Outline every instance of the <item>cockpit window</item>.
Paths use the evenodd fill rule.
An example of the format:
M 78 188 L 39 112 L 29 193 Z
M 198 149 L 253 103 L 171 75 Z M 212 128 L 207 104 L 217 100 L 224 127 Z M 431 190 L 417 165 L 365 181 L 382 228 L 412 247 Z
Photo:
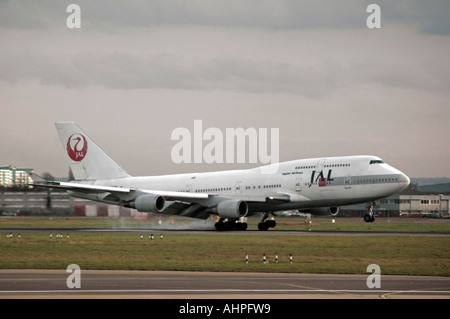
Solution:
M 369 164 L 380 164 L 385 163 L 381 160 L 371 160 Z

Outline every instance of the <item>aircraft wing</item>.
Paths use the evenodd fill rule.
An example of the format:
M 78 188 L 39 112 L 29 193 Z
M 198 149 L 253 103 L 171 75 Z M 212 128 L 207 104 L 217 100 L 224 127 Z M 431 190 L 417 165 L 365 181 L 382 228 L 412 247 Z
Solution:
M 220 202 L 232 199 L 231 197 L 202 193 L 182 192 L 155 190 L 147 190 L 122 187 L 97 185 L 75 182 L 46 181 L 39 177 L 31 176 L 35 181 L 34 186 L 41 187 L 62 189 L 71 192 L 71 195 L 105 203 L 135 208 L 129 205 L 137 198 L 143 195 L 159 196 L 163 197 L 165 202 L 163 212 L 169 215 L 175 215 L 206 219 L 211 212 L 211 208 L 217 206 Z M 297 197 L 302 195 L 280 192 L 246 199 L 250 207 L 258 203 L 263 203 L 275 205 L 290 202 L 294 200 L 299 200 Z M 300 200 L 309 200 L 305 197 L 302 197 Z
M 38 187 L 55 188 L 61 189 L 72 192 L 95 196 L 94 200 L 110 204 L 121 205 L 127 207 L 127 203 L 131 202 L 138 196 L 147 194 L 163 196 L 165 200 L 164 213 L 170 215 L 176 215 L 204 219 L 208 217 L 209 213 L 207 213 L 204 206 L 198 204 L 198 201 L 206 200 L 211 196 L 204 193 L 175 192 L 173 191 L 147 190 L 120 187 L 104 186 L 72 182 L 60 182 L 54 181 L 50 182 L 46 182 L 39 177 L 33 176 L 35 182 L 33 185 Z M 77 195 L 72 193 L 73 196 L 86 198 L 88 197 Z
M 78 191 L 83 192 L 102 193 L 106 192 L 117 193 L 129 193 L 131 190 L 128 188 L 101 186 L 85 184 L 72 183 L 68 182 L 62 182 L 53 181 L 49 182 L 35 182 L 34 185 L 38 187 L 57 188 L 67 190 Z
M 166 200 L 177 200 L 200 199 L 206 199 L 210 196 L 205 193 L 199 193 L 177 192 L 171 191 L 149 190 L 145 190 L 128 188 L 108 186 L 104 186 L 87 184 L 70 182 L 61 182 L 54 181 L 50 182 L 38 182 L 34 184 L 34 186 L 52 188 L 57 188 L 74 191 L 81 192 L 103 193 L 107 192 L 118 195 L 121 194 L 129 194 L 134 192 L 138 192 L 157 195 L 163 196 Z

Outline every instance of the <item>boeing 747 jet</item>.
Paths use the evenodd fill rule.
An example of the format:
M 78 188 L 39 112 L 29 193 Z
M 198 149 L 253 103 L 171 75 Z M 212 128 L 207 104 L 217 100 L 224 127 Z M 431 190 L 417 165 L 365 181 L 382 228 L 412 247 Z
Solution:
M 381 158 L 369 155 L 302 159 L 262 166 L 250 169 L 212 172 L 179 174 L 159 176 L 131 176 L 105 153 L 96 143 L 73 122 L 61 122 L 55 124 L 62 144 L 66 152 L 75 180 L 70 182 L 44 181 L 35 181 L 35 185 L 40 186 L 66 189 L 71 196 L 109 204 L 132 208 L 140 212 L 156 213 L 205 219 L 212 215 L 220 217 L 215 226 L 217 230 L 247 229 L 247 224 L 239 220 L 244 217 L 262 213 L 263 217 L 258 226 L 259 230 L 267 230 L 277 224 L 268 217 L 281 211 L 296 210 L 317 214 L 338 214 L 340 206 L 369 202 L 367 214 L 363 217 L 366 222 L 374 222 L 374 215 L 372 209 L 373 202 L 401 191 L 409 185 L 410 180 L 405 174 L 384 162 Z

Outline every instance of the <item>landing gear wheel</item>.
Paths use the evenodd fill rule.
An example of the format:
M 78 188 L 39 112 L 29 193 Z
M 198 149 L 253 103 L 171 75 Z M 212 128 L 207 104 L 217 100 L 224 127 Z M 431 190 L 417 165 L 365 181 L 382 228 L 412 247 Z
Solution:
M 376 202 L 371 202 L 368 206 L 368 214 L 364 215 L 364 221 L 367 222 L 374 222 L 375 218 L 373 211 L 373 206 L 375 203 Z
M 215 226 L 216 230 L 221 231 L 226 231 L 231 230 L 231 226 L 230 228 L 229 223 L 225 222 L 219 222 L 221 221 L 217 222 L 216 221 Z
M 235 220 L 227 221 L 223 221 L 221 220 L 217 222 L 216 221 L 215 226 L 216 230 L 221 231 L 230 231 L 234 230 L 243 231 L 247 229 L 248 225 L 247 223 L 241 222 L 236 222 Z
M 258 225 L 258 229 L 261 231 L 266 231 L 270 228 L 274 228 L 276 225 L 276 221 L 274 220 L 268 220 L 268 218 L 270 214 L 271 213 L 267 212 L 263 214 L 265 215 L 264 216 L 262 220 Z
M 247 223 L 241 222 L 237 222 L 239 223 L 235 223 L 236 229 L 240 231 L 245 231 L 247 229 L 248 225 Z

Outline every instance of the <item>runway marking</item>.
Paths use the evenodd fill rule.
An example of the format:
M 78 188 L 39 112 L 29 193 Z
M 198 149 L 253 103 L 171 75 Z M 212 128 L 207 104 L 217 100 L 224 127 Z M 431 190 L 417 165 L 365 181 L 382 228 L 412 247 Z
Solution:
M 404 293 L 403 291 L 395 291 L 391 292 L 386 292 L 380 295 L 380 299 L 390 299 L 388 298 L 390 295 L 394 295 Z M 443 291 L 435 290 L 436 288 L 431 288 L 429 289 L 431 290 L 426 290 L 423 292 L 430 293 L 447 293 L 447 291 Z M 417 291 L 415 290 L 411 290 L 407 292 L 413 293 Z M 430 289 L 435 289 L 433 290 Z
M 301 291 L 326 291 L 326 289 L 319 288 L 315 288 L 306 286 L 290 284 L 288 285 L 290 286 L 302 288 L 307 288 Z M 339 294 L 338 292 L 337 294 Z

